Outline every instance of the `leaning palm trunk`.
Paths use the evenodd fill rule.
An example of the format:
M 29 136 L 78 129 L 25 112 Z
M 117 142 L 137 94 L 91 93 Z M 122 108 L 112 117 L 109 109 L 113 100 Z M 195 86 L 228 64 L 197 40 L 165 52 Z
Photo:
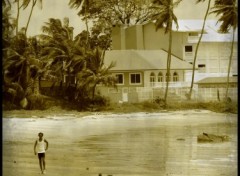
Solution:
M 19 16 L 20 14 L 20 4 L 19 0 L 17 2 L 17 12 L 16 25 L 16 36 L 18 32 L 18 30 Z
M 233 50 L 235 35 L 235 28 L 233 31 L 232 43 L 231 46 L 231 52 L 229 60 L 228 68 L 227 81 L 226 93 L 225 98 L 229 97 L 228 96 L 229 84 L 229 79 L 230 73 L 231 65 L 233 54 Z
M 85 22 L 87 33 L 86 44 L 88 47 L 88 39 L 89 41 L 88 36 L 89 30 L 88 26 L 88 22 L 86 12 L 86 7 L 85 5 L 85 10 L 84 15 L 85 13 L 84 17 L 85 15 Z
M 31 8 L 30 15 L 29 15 L 26 27 L 25 31 L 25 35 L 26 35 L 30 21 L 34 7 L 36 4 L 37 0 L 33 0 L 33 3 Z
M 204 31 L 206 21 L 208 13 L 209 13 L 211 0 L 208 1 L 208 5 L 205 15 L 203 25 L 201 31 L 201 33 L 197 44 L 196 47 L 194 58 L 193 65 L 192 77 L 190 90 L 187 98 L 190 99 L 191 99 L 192 92 L 193 88 L 194 79 L 195 75 L 195 67 L 197 58 L 198 50 L 200 44 Z

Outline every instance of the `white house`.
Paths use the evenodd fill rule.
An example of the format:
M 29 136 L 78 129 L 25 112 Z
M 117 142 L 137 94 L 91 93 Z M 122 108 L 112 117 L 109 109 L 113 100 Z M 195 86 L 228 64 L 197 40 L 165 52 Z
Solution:
M 181 87 L 185 85 L 185 70 L 192 70 L 192 65 L 185 61 L 173 55 L 171 57 L 170 75 L 168 77 L 166 72 L 167 64 L 167 57 L 168 53 L 163 50 L 113 50 L 109 51 L 106 51 L 105 55 L 104 64 L 109 66 L 111 62 L 115 63 L 115 67 L 111 68 L 111 72 L 117 76 L 118 80 L 118 87 L 164 87 L 167 79 L 169 79 L 170 85 L 176 87 Z
M 106 52 L 105 59 L 106 66 L 112 61 L 116 61 L 116 66 L 110 70 L 118 77 L 118 90 L 110 89 L 103 91 L 106 95 L 110 92 L 114 94 L 111 99 L 114 101 L 126 101 L 137 102 L 152 99 L 163 96 L 167 78 L 166 71 L 167 52 L 169 43 L 168 36 L 163 29 L 156 30 L 154 22 L 141 25 L 136 25 L 128 27 L 124 26 L 117 26 L 113 28 L 112 35 L 112 50 Z M 227 77 L 228 64 L 231 50 L 232 33 L 224 34 L 218 33 L 219 25 L 216 20 L 207 20 L 204 32 L 198 51 L 194 83 L 200 83 L 200 84 L 194 84 L 194 97 L 198 99 L 200 97 L 207 101 L 216 99 L 216 91 L 220 91 L 220 97 L 224 97 L 224 87 L 211 90 L 211 97 L 205 87 L 203 91 L 198 87 L 201 83 L 200 80 L 210 77 Z M 189 90 L 192 76 L 193 62 L 197 43 L 200 36 L 203 20 L 178 20 L 179 29 L 173 24 L 172 41 L 172 61 L 170 77 L 170 93 L 169 97 L 177 97 L 177 99 L 186 99 L 186 94 Z M 238 71 L 237 64 L 237 33 L 236 31 L 234 42 L 233 57 L 231 67 L 230 76 L 237 76 Z M 231 98 L 235 97 L 236 88 L 231 89 Z M 220 84 L 213 81 L 213 84 Z M 204 93 L 199 94 L 200 91 Z
M 206 20 L 205 30 L 198 51 L 196 66 L 198 70 L 195 75 L 195 81 L 198 81 L 204 78 L 209 77 L 219 77 L 227 75 L 228 63 L 231 49 L 232 33 L 222 34 L 218 33 L 219 25 L 216 20 Z M 164 29 L 160 29 L 156 31 L 154 23 L 147 23 L 147 24 L 131 26 L 130 27 L 118 26 L 113 29 L 112 36 L 113 45 L 112 46 L 114 50 L 127 50 L 131 49 L 140 50 L 168 50 L 168 34 L 164 34 Z M 177 30 L 175 26 L 173 26 L 172 49 L 172 54 L 190 63 L 193 63 L 194 55 L 197 43 L 200 36 L 203 20 L 178 20 L 179 27 Z M 237 76 L 238 71 L 237 66 L 237 33 L 236 31 L 234 42 L 234 49 L 230 76 Z M 191 80 L 192 71 L 185 71 L 185 82 L 190 82 Z

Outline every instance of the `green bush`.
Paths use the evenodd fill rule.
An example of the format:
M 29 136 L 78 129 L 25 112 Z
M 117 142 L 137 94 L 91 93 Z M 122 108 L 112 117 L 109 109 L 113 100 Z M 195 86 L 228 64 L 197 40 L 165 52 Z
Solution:
M 30 110 L 42 110 L 46 109 L 46 99 L 45 101 L 44 96 L 40 95 L 35 95 L 33 94 L 27 97 L 28 103 L 27 109 Z
M 159 109 L 160 107 L 158 103 L 147 101 L 143 101 L 145 102 L 141 103 L 141 105 L 144 111 L 145 110 L 150 110 Z

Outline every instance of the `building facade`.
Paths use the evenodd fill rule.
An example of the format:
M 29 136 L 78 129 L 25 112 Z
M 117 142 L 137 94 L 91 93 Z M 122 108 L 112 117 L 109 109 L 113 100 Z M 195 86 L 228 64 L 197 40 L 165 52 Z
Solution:
M 195 75 L 195 80 L 193 81 L 198 81 L 204 78 L 209 77 L 216 77 L 227 76 L 228 64 L 231 51 L 232 34 L 221 34 L 217 32 L 219 25 L 216 25 L 216 20 L 207 20 L 205 30 L 200 44 L 198 50 L 196 65 L 197 70 Z M 113 50 L 127 50 L 131 49 L 140 50 L 155 50 L 162 49 L 166 51 L 168 50 L 168 34 L 165 34 L 164 30 L 160 29 L 156 31 L 154 23 L 149 23 L 142 25 L 137 25 L 129 27 L 119 26 L 114 28 L 112 35 L 113 46 L 112 44 Z M 172 54 L 192 64 L 193 62 L 197 43 L 200 36 L 203 20 L 179 20 L 179 29 L 177 30 L 175 26 L 173 27 L 172 46 Z M 235 36 L 233 52 L 233 57 L 231 65 L 230 76 L 237 76 L 238 71 L 237 64 L 237 33 L 235 33 Z M 186 71 L 185 81 L 187 82 L 191 81 L 192 71 Z

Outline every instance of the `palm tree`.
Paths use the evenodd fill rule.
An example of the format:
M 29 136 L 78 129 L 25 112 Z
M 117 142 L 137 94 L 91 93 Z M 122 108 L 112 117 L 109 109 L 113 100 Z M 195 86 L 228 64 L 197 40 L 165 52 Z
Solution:
M 220 17 L 217 22 L 221 22 L 219 32 L 224 33 L 228 33 L 231 28 L 233 29 L 232 36 L 231 52 L 230 54 L 228 68 L 227 81 L 227 85 L 225 97 L 226 98 L 228 97 L 229 81 L 230 72 L 232 59 L 233 55 L 234 39 L 236 29 L 238 25 L 238 13 L 237 9 L 238 9 L 236 0 L 215 0 L 214 7 L 211 9 L 214 9 L 210 12 L 213 13 Z
M 97 47 L 93 52 L 89 52 L 86 58 L 87 58 L 87 63 L 86 67 L 83 72 L 79 73 L 78 76 L 79 83 L 78 87 L 78 91 L 86 90 L 91 92 L 91 99 L 94 100 L 96 87 L 99 84 L 103 84 L 103 85 L 116 87 L 116 77 L 112 75 L 112 74 L 108 71 L 116 65 L 112 62 L 107 68 L 104 64 L 104 60 L 105 50 L 101 51 Z
M 9 0 L 3 0 L 2 2 L 2 6 L 5 7 L 8 5 L 8 7 L 9 5 L 11 9 L 11 4 Z
M 178 25 L 177 18 L 174 14 L 173 12 L 173 8 L 178 5 L 181 1 L 182 0 L 179 0 L 173 3 L 173 0 L 154 0 L 153 3 L 157 5 L 152 8 L 157 8 L 159 11 L 159 13 L 155 15 L 153 15 L 153 20 L 156 20 L 156 29 L 165 28 L 165 34 L 168 33 L 169 33 L 169 44 L 168 48 L 167 67 L 167 72 L 166 89 L 164 98 L 165 106 L 167 105 L 167 101 L 168 89 L 170 74 L 171 59 L 172 41 L 172 27 L 173 21 L 177 26 L 178 29 Z
M 41 8 L 42 10 L 42 0 L 37 1 L 39 0 L 32 0 L 32 2 L 31 10 L 28 18 L 27 24 L 25 28 L 25 34 L 27 34 L 27 32 L 30 21 L 33 11 L 34 8 L 37 2 L 39 2 Z M 26 9 L 30 3 L 31 1 L 31 0 L 24 0 L 22 5 L 23 9 Z
M 85 24 L 86 26 L 87 33 L 89 33 L 88 23 L 88 19 L 87 15 L 90 3 L 90 0 L 70 0 L 69 3 L 70 8 L 74 8 L 78 9 L 81 5 L 83 11 L 84 11 Z M 88 45 L 88 36 L 87 34 L 86 45 Z M 78 14 L 80 17 L 81 11 Z
M 206 12 L 204 18 L 203 25 L 202 27 L 200 36 L 196 46 L 194 57 L 193 66 L 192 78 L 191 83 L 190 90 L 187 98 L 190 99 L 191 99 L 191 98 L 193 87 L 195 72 L 195 67 L 197 58 L 198 50 L 200 44 L 204 31 L 206 20 L 209 13 L 211 1 L 212 0 L 208 0 L 208 4 Z M 205 2 L 205 0 L 197 0 L 197 3 L 201 2 Z
M 48 22 L 42 27 L 42 29 L 45 34 L 40 34 L 40 38 L 42 41 L 44 46 L 43 53 L 42 53 L 45 60 L 51 63 L 51 70 L 54 70 L 55 74 L 59 79 L 60 85 L 62 85 L 64 78 L 65 74 L 66 75 L 74 74 L 75 75 L 79 72 L 81 72 L 85 64 L 85 60 L 83 46 L 82 48 L 79 44 L 79 40 L 74 40 L 73 41 L 71 32 L 69 32 L 68 27 L 62 25 L 61 20 L 57 19 L 50 18 Z
M 33 93 L 34 85 L 34 80 L 37 72 L 36 67 L 36 66 L 40 65 L 40 60 L 36 58 L 33 52 L 33 49 L 24 33 L 19 33 L 18 35 L 14 37 L 11 43 L 10 47 L 4 49 L 8 52 L 3 61 L 3 69 L 7 71 L 3 75 L 5 79 L 4 80 L 6 84 L 6 88 L 8 91 L 8 87 L 14 89 L 12 88 L 16 88 L 16 94 L 13 94 L 15 100 L 15 95 L 20 101 L 24 100 L 26 102 L 24 106 L 22 107 L 26 107 L 28 102 L 26 98 L 31 94 Z M 13 86 L 13 85 L 17 85 L 18 86 Z M 19 90 L 21 90 L 20 92 L 19 94 Z
M 20 9 L 21 8 L 20 4 L 20 0 L 15 0 L 14 2 L 18 3 L 17 4 L 17 11 L 16 24 L 16 36 L 18 33 L 18 25 L 19 21 Z
M 6 47 L 9 46 L 11 38 L 13 37 L 13 31 L 15 28 L 15 26 L 13 22 L 13 18 L 11 16 L 11 12 L 10 14 L 11 8 L 11 6 L 9 5 L 3 5 L 2 16 L 2 31 L 3 29 L 2 33 L 3 47 L 4 48 Z

